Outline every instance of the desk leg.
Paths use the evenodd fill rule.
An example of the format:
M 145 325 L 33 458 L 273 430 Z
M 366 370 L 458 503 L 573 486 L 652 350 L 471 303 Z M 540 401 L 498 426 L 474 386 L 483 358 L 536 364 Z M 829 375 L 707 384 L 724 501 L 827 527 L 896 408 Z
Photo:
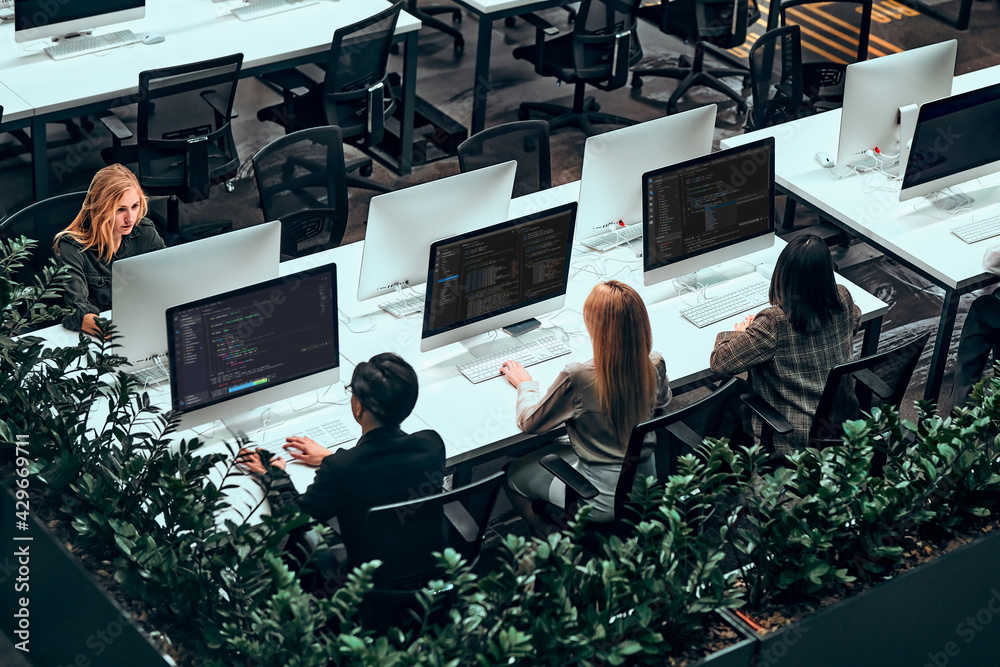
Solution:
M 49 194 L 46 124 L 39 116 L 32 118 L 31 127 L 31 140 L 34 202 L 48 198 Z
M 870 320 L 864 325 L 865 331 L 861 351 L 861 357 L 867 357 L 873 355 L 877 352 L 880 335 L 880 331 L 883 319 L 881 316 Z
M 488 94 L 490 87 L 490 66 L 492 31 L 493 19 L 487 15 L 479 15 L 473 96 L 473 102 L 472 125 L 470 131 L 470 136 L 474 135 L 485 128 L 487 101 Z
M 951 288 L 945 288 L 944 305 L 935 343 L 934 349 L 924 394 L 924 398 L 930 400 L 937 400 L 943 381 L 943 377 L 949 351 L 961 295 Z
M 403 73 L 401 85 L 403 112 L 400 134 L 399 175 L 406 176 L 412 172 L 412 157 L 414 128 L 415 94 L 417 71 L 418 31 L 411 31 L 405 35 Z

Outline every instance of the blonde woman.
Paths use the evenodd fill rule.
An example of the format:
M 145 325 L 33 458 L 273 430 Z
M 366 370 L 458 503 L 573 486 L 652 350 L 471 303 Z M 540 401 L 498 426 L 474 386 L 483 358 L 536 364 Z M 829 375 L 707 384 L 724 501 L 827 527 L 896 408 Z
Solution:
M 607 522 L 613 519 L 614 495 L 627 443 L 634 426 L 653 417 L 671 398 L 664 362 L 659 353 L 653 352 L 651 327 L 645 306 L 634 288 L 614 280 L 597 284 L 588 296 L 583 309 L 584 321 L 592 341 L 594 358 L 587 362 L 567 365 L 543 397 L 539 386 L 519 362 L 506 361 L 500 371 L 518 391 L 516 410 L 518 428 L 525 432 L 542 434 L 565 423 L 570 445 L 555 444 L 526 456 L 513 463 L 507 473 L 511 487 L 527 498 L 546 499 L 563 508 L 565 501 L 565 486 L 537 462 L 545 455 L 554 452 L 566 460 L 598 488 L 600 495 L 592 501 L 591 520 Z M 653 474 L 652 460 L 646 459 L 640 466 L 639 474 Z M 519 509 L 527 515 L 529 509 L 522 504 Z
M 63 320 L 64 327 L 73 330 L 80 330 L 92 335 L 99 334 L 94 320 L 103 311 L 111 308 L 111 265 L 116 260 L 134 256 L 165 247 L 152 222 L 145 218 L 148 206 L 146 198 L 135 175 L 127 168 L 117 163 L 99 170 L 92 180 L 82 208 L 70 225 L 54 237 L 54 253 L 69 270 L 69 276 L 65 286 L 66 307 L 74 311 Z

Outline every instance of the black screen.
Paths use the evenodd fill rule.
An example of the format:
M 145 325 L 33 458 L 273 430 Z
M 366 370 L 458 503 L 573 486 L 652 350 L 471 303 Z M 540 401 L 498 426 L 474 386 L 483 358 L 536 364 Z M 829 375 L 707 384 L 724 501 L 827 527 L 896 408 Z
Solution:
M 566 289 L 576 209 L 576 204 L 572 203 L 555 209 L 528 216 L 432 244 L 427 288 L 423 338 L 564 294 Z
M 200 408 L 339 366 L 335 265 L 329 265 L 167 309 L 167 322 L 169 334 L 172 392 L 174 409 L 184 411 Z
M 15 0 L 15 30 L 28 30 L 48 25 L 125 10 L 145 7 L 145 0 Z
M 928 103 L 921 106 L 902 185 L 904 189 L 980 167 L 1000 160 L 1000 83 L 988 87 Z
M 766 139 L 741 147 L 723 151 L 644 174 L 643 178 L 644 242 L 644 267 L 647 271 L 773 231 L 773 139 Z

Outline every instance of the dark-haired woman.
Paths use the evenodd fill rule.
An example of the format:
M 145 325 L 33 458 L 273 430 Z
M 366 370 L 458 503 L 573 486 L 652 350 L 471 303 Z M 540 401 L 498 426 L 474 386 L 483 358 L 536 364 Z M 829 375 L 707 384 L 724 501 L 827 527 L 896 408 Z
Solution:
M 753 387 L 793 425 L 794 430 L 785 436 L 775 435 L 775 454 L 788 454 L 805 447 L 814 414 L 831 368 L 851 359 L 853 338 L 859 324 L 860 312 L 846 288 L 835 283 L 833 262 L 826 244 L 816 236 L 803 235 L 788 244 L 779 255 L 771 280 L 769 298 L 771 306 L 737 324 L 734 331 L 719 333 L 710 361 L 712 370 L 727 376 L 747 372 Z M 759 435 L 759 423 L 753 426 Z

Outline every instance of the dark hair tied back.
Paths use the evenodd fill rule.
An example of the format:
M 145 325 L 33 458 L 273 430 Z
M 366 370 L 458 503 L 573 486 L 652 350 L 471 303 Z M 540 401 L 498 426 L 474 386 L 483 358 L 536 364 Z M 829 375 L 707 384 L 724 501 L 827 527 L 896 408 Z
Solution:
M 835 313 L 843 311 L 834 276 L 834 263 L 826 243 L 816 235 L 805 234 L 792 240 L 780 253 L 773 273 L 770 288 L 770 302 L 780 307 L 795 330 L 801 332 L 816 330 L 827 324 Z

